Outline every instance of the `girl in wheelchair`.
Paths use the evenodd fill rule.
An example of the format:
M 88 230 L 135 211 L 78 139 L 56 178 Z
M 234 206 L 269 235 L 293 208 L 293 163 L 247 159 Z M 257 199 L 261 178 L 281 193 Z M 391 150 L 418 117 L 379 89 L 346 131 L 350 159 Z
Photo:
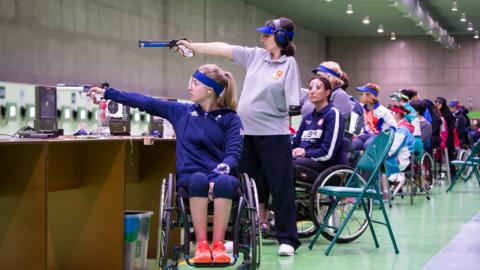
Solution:
M 363 86 L 357 87 L 355 88 L 361 93 L 360 100 L 364 105 L 364 131 L 361 135 L 355 136 L 352 142 L 353 145 L 356 150 L 363 150 L 367 148 L 373 140 L 381 131 L 386 130 L 391 127 L 395 127 L 396 129 L 397 124 L 392 116 L 391 112 L 387 108 L 380 104 L 378 96 L 380 89 L 379 85 L 372 83 L 368 83 Z
M 344 127 L 344 120 L 338 109 L 334 108 L 330 101 L 331 91 L 332 91 L 330 82 L 324 77 L 317 75 L 310 79 L 308 87 L 308 99 L 315 107 L 313 111 L 304 116 L 295 137 L 293 139 L 292 151 L 294 168 L 294 174 L 298 174 L 298 169 L 303 167 L 319 173 L 331 166 L 342 164 L 346 164 L 346 154 L 343 148 L 345 143 L 343 139 Z M 313 183 L 316 176 L 307 173 L 305 176 L 307 181 Z
M 410 164 L 410 156 L 414 151 L 415 139 L 413 135 L 414 126 L 405 119 L 405 115 L 408 113 L 404 106 L 400 105 L 392 105 L 391 110 L 394 118 L 398 125 L 392 145 L 388 153 L 385 163 L 387 177 L 393 188 L 392 197 L 401 189 L 406 180 L 404 171 Z
M 221 69 L 217 65 L 207 64 L 198 68 L 189 81 L 188 90 L 194 105 L 162 100 L 136 93 L 118 91 L 112 88 L 105 89 L 93 87 L 89 90 L 89 94 L 96 102 L 93 93 L 101 94 L 107 99 L 116 101 L 166 119 L 173 125 L 176 135 L 176 158 L 177 190 L 181 189 L 186 192 L 190 202 L 190 207 L 197 244 L 194 262 L 200 264 L 217 263 L 221 264 L 230 263 L 231 258 L 227 255 L 224 245 L 225 234 L 231 210 L 232 201 L 235 191 L 240 184 L 239 180 L 229 174 L 236 168 L 240 158 L 243 145 L 242 130 L 242 124 L 235 111 L 237 105 L 236 94 L 236 85 L 232 74 Z M 213 244 L 211 250 L 207 237 L 207 215 L 209 195 L 212 199 L 214 206 L 213 229 Z

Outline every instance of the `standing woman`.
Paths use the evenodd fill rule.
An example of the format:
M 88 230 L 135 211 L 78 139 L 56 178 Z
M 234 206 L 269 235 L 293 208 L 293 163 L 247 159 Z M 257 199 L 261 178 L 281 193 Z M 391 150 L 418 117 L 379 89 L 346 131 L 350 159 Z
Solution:
M 446 99 L 442 97 L 436 97 L 438 98 L 434 101 L 436 109 L 443 118 L 446 124 L 447 131 L 448 133 L 445 146 L 442 146 L 442 148 L 447 147 L 449 161 L 455 160 L 455 156 L 454 135 L 455 123 L 456 121 L 454 116 L 448 108 Z M 455 166 L 451 165 L 450 164 L 450 175 L 453 180 L 454 176 L 455 178 L 456 170 Z
M 292 152 L 290 136 L 288 112 L 290 108 L 299 106 L 300 84 L 300 77 L 297 63 L 294 57 L 295 47 L 292 41 L 294 34 L 294 24 L 289 18 L 279 18 L 274 20 L 266 22 L 264 26 L 256 29 L 261 34 L 261 42 L 264 48 L 236 46 L 220 42 L 206 43 L 193 43 L 183 40 L 178 42 L 196 53 L 223 56 L 242 66 L 246 69 L 246 75 L 238 107 L 238 113 L 244 126 L 244 145 L 240 167 L 242 171 L 247 173 L 257 181 L 260 191 L 261 214 L 260 221 L 264 218 L 262 208 L 267 201 L 266 188 L 272 194 L 272 207 L 275 214 L 275 221 L 276 237 L 280 245 L 278 252 L 279 256 L 293 256 L 300 245 L 296 224 L 294 189 L 292 178 Z

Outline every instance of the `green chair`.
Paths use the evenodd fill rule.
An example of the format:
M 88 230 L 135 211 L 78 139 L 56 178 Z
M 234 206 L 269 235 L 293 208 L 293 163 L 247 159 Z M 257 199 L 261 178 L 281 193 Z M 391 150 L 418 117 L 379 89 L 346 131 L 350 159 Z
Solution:
M 465 182 L 471 177 L 471 172 L 466 174 L 464 178 L 464 171 L 471 170 L 475 175 L 478 183 L 480 186 L 480 174 L 478 168 L 480 164 L 480 157 L 478 157 L 480 150 L 480 139 L 474 146 L 469 156 L 464 160 L 453 160 L 450 164 L 454 166 L 460 167 L 460 169 L 452 180 L 447 190 L 447 193 L 451 191 L 459 178 L 462 178 Z
M 380 175 L 379 170 L 383 163 L 393 142 L 395 130 L 391 129 L 379 134 L 368 147 L 360 159 L 355 170 L 346 182 L 345 186 L 341 187 L 337 186 L 326 186 L 320 187 L 316 191 L 331 198 L 331 205 L 324 217 L 320 228 L 310 243 L 309 249 L 312 249 L 319 236 L 326 228 L 330 228 L 334 230 L 335 236 L 326 249 L 324 253 L 328 255 L 344 229 L 346 225 L 356 209 L 360 204 L 366 216 L 376 248 L 380 247 L 379 246 L 372 222 L 387 226 L 390 237 L 394 247 L 395 253 L 398 254 L 399 252 L 394 236 L 384 205 L 380 202 L 380 207 L 384 217 L 385 222 L 381 222 L 370 219 L 364 199 L 372 199 L 383 202 L 382 192 L 380 190 Z M 350 200 L 355 199 L 355 202 L 339 227 L 327 225 L 330 218 L 341 200 L 347 198 Z M 369 173 L 368 180 L 362 185 L 362 177 L 360 173 Z

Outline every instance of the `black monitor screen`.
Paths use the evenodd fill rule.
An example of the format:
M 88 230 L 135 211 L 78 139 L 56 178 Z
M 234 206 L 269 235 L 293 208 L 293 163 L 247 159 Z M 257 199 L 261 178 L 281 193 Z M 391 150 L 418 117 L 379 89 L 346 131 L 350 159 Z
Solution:
M 54 87 L 50 87 L 38 86 L 38 95 L 37 106 L 40 105 L 40 113 L 39 117 L 42 118 L 56 118 L 57 114 L 57 106 L 56 102 L 57 98 L 56 93 L 56 88 Z

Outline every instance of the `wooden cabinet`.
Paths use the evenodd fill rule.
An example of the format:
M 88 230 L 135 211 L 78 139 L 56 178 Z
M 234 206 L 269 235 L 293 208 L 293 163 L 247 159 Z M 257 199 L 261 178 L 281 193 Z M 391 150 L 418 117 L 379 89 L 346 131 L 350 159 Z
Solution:
M 162 180 L 175 170 L 175 140 L 155 140 L 154 145 L 144 145 L 142 138 L 112 138 L 108 139 L 64 140 L 60 139 L 44 140 L 32 140 L 0 141 L 0 232 L 0 264 L 7 269 L 123 269 L 123 231 L 125 210 L 145 210 L 154 212 L 150 229 L 149 258 L 155 258 L 158 214 L 160 199 L 160 187 Z

